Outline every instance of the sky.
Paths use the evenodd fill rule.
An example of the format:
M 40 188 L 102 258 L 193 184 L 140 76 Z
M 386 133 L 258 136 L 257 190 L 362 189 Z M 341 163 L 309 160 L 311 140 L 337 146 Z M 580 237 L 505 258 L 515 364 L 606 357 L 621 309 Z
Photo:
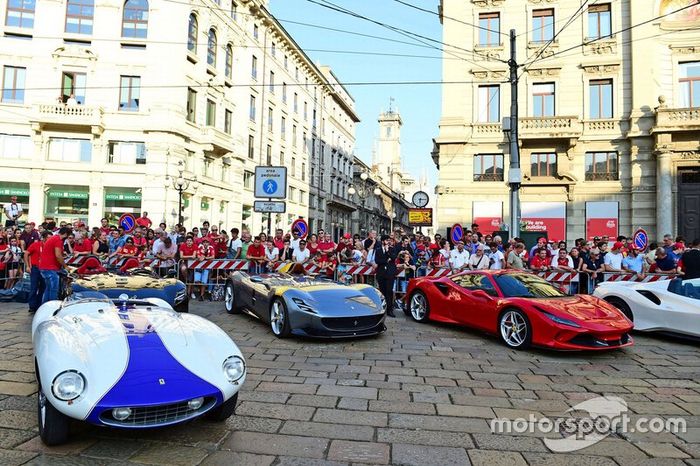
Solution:
M 382 83 L 413 81 L 441 81 L 441 53 L 439 44 L 428 42 L 431 48 L 411 38 L 376 24 L 322 7 L 323 0 L 270 0 L 269 9 L 313 61 L 330 67 L 342 83 L 363 82 Z M 435 184 L 437 172 L 430 156 L 433 138 L 437 136 L 440 113 L 441 88 L 439 84 L 423 85 L 395 85 L 382 85 L 346 86 L 355 100 L 356 110 L 362 122 L 357 126 L 355 155 L 367 163 L 371 163 L 373 144 L 378 135 L 377 116 L 389 108 L 390 98 L 394 98 L 394 110 L 399 109 L 403 122 L 401 142 L 404 169 L 418 179 L 423 173 L 427 174 L 430 188 Z M 379 22 L 441 41 L 441 27 L 438 16 L 411 8 L 393 0 L 327 0 L 338 6 Z M 291 23 L 300 22 L 385 38 L 408 43 L 398 43 Z M 405 0 L 409 3 L 437 12 L 438 0 Z M 365 54 L 369 53 L 414 55 L 410 57 Z M 362 52 L 358 54 L 338 53 L 341 51 Z

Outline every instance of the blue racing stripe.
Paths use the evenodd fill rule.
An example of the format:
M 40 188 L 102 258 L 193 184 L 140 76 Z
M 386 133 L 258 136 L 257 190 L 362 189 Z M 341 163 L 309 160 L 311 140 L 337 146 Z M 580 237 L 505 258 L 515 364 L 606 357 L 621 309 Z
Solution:
M 101 424 L 99 417 L 104 410 L 120 407 L 143 407 L 176 403 L 203 396 L 215 396 L 219 405 L 223 400 L 223 395 L 218 388 L 189 371 L 172 356 L 148 319 L 145 312 L 135 312 L 131 309 L 120 308 L 117 313 L 122 320 L 130 353 L 127 367 L 121 378 L 102 398 L 92 410 L 86 421 L 96 424 Z

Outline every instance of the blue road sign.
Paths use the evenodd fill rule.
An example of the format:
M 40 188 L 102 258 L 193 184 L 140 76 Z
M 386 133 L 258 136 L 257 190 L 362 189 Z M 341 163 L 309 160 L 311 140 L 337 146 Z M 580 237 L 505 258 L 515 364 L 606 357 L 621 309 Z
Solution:
M 452 228 L 450 234 L 450 238 L 452 243 L 455 244 L 461 240 L 464 232 L 462 227 L 461 224 L 455 224 Z
M 287 195 L 287 168 L 274 166 L 258 166 L 255 170 L 255 198 L 280 199 L 285 199 Z
M 648 234 L 644 229 L 640 228 L 633 234 L 633 243 L 639 250 L 644 251 L 648 248 Z
M 119 225 L 124 228 L 125 232 L 131 232 L 134 228 L 136 224 L 135 217 L 131 214 L 130 213 L 126 213 L 121 216 L 119 220 Z
M 295 231 L 299 233 L 299 237 L 301 238 L 305 238 L 307 236 L 308 232 L 308 225 L 304 219 L 298 219 L 293 222 L 293 223 L 291 228 L 293 232 Z

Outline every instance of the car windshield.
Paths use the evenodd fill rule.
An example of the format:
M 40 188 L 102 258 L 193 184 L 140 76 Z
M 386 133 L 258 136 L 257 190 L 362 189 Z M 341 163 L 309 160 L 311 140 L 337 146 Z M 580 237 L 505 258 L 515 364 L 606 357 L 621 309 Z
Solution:
M 79 292 L 73 293 L 64 299 L 62 307 L 66 307 L 78 304 L 89 302 L 99 302 L 111 305 L 112 301 L 104 294 L 99 292 L 93 291 L 83 291 Z
M 560 297 L 568 296 L 557 288 L 535 275 L 523 273 L 516 274 L 505 274 L 497 275 L 495 279 L 502 292 L 505 297 L 547 298 Z

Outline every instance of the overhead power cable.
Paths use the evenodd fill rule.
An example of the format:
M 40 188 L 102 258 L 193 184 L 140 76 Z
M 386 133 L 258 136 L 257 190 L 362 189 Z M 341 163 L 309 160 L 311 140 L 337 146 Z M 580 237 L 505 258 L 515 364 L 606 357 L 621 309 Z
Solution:
M 441 14 L 437 12 L 427 9 L 418 6 L 402 0 L 393 0 L 398 3 L 417 10 L 424 12 L 456 22 L 465 25 L 469 26 L 473 28 L 501 35 L 508 37 L 509 35 L 498 30 L 495 30 L 471 23 L 449 16 L 445 15 L 444 12 Z

